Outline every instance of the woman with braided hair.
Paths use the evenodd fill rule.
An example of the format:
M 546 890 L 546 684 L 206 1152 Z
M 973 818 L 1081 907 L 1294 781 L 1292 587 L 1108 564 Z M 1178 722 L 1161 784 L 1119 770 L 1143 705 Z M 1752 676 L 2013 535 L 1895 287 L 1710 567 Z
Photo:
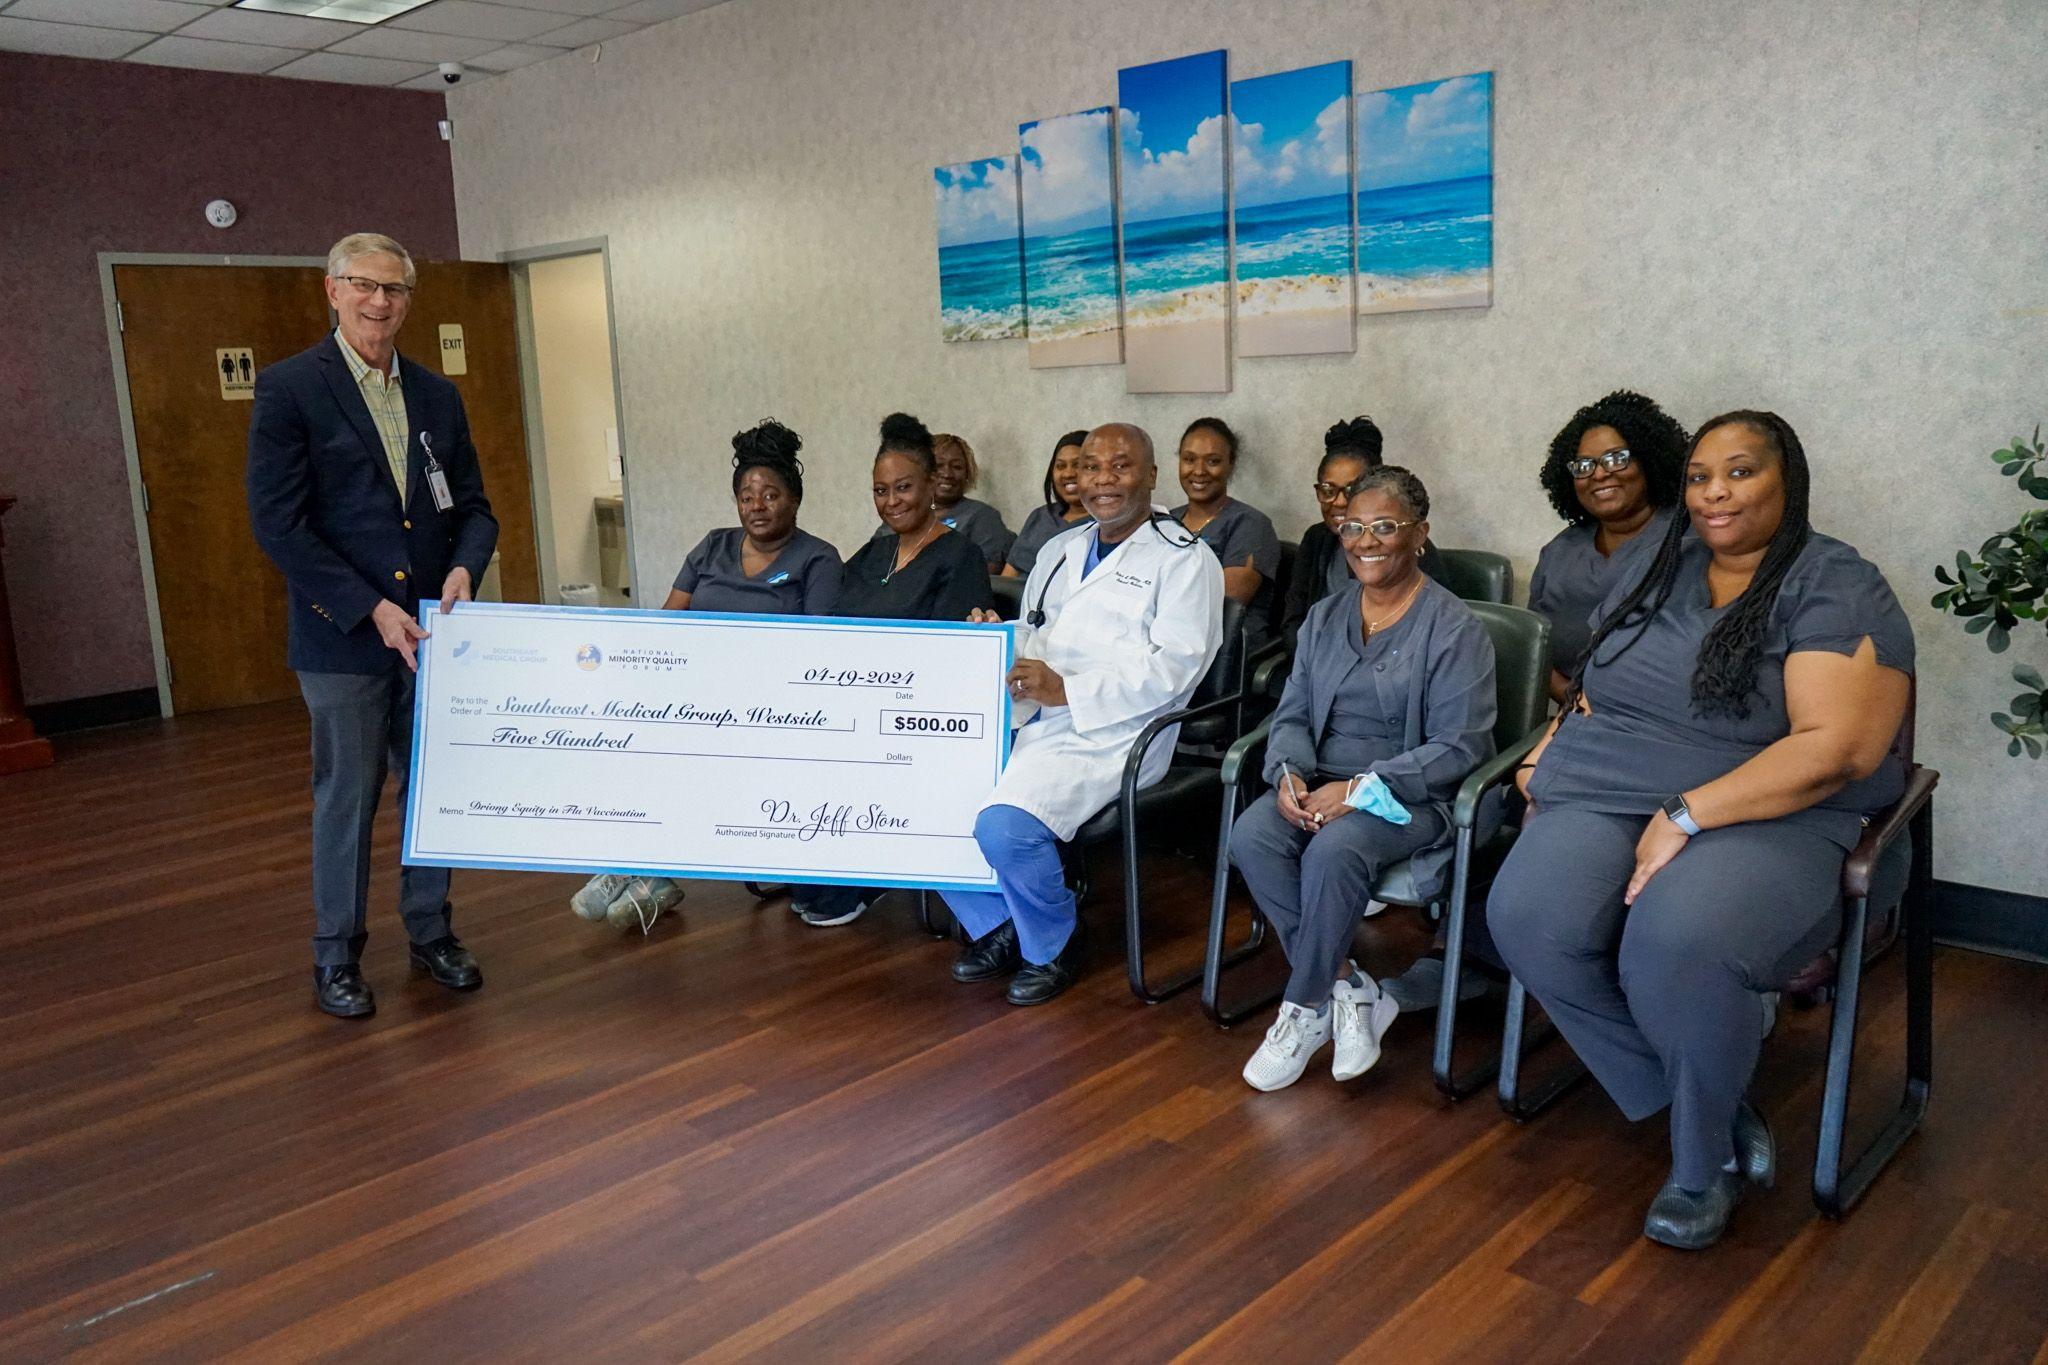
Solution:
M 1773 412 L 1737 411 L 1708 420 L 1691 441 L 1683 471 L 1685 511 L 1658 540 L 1630 545 L 1616 589 L 1596 614 L 1591 644 L 1566 690 L 1563 712 L 1516 776 L 1532 809 L 1488 899 L 1487 920 L 1501 954 L 1628 1118 L 1642 1120 L 1668 1107 L 1673 1170 L 1649 1208 L 1644 1235 L 1667 1245 L 1696 1250 L 1719 1240 L 1746 1179 L 1767 1186 L 1776 1166 L 1770 1128 L 1745 1099 L 1767 1023 L 1761 995 L 1778 987 L 1838 935 L 1841 869 L 1867 818 L 1899 797 L 1904 776 L 1889 751 L 1906 713 L 1915 652 L 1910 627 L 1883 575 L 1847 545 L 1810 528 L 1808 465 L 1795 432 Z

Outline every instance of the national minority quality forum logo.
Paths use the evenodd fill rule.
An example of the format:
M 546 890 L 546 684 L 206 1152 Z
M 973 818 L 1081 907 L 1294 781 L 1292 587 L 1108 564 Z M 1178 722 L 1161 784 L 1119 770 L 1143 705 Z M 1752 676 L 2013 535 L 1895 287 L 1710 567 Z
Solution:
M 588 672 L 597 670 L 603 663 L 604 655 L 598 646 L 593 643 L 582 646 L 576 654 L 576 664 L 579 669 Z

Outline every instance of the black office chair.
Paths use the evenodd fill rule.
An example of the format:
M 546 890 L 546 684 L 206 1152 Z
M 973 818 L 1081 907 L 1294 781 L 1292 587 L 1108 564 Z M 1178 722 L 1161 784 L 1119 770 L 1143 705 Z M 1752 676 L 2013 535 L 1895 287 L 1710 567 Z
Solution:
M 1444 585 L 1467 602 L 1511 603 L 1513 590 L 1513 571 L 1511 561 L 1505 556 L 1489 551 L 1465 549 L 1440 549 Z
M 993 572 L 990 576 L 991 589 L 995 599 L 997 614 L 1005 621 L 1014 621 L 1020 616 L 1022 595 L 1025 582 L 1024 577 L 1009 577 Z
M 1069 846 L 1077 866 L 1078 896 L 1086 896 L 1088 851 L 1095 846 L 1120 837 L 1122 845 L 1127 977 L 1134 996 L 1148 1004 L 1163 1001 L 1203 979 L 1199 968 L 1155 986 L 1149 981 L 1144 960 L 1138 856 L 1141 824 L 1215 789 L 1218 779 L 1216 760 L 1200 751 L 1228 749 L 1242 728 L 1245 676 L 1243 605 L 1226 597 L 1223 603 L 1222 640 L 1217 656 L 1186 706 L 1155 718 L 1134 740 L 1127 757 L 1118 799 L 1081 825 Z M 1140 789 L 1138 782 L 1143 759 L 1161 733 L 1173 725 L 1180 725 L 1175 760 L 1158 783 Z M 1252 937 L 1237 953 L 1253 952 L 1263 940 L 1264 925 L 1255 925 Z

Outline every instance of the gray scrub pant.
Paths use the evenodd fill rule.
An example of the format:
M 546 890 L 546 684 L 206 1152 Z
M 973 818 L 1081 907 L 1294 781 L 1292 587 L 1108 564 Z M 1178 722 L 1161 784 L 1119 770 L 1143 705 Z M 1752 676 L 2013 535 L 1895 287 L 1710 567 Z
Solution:
M 396 772 L 396 800 L 402 810 L 409 786 L 413 733 L 414 675 L 402 666 L 380 675 L 300 672 L 297 676 L 311 719 L 314 803 L 312 834 L 313 897 L 315 918 L 314 961 L 318 968 L 358 962 L 367 938 L 366 911 L 374 820 L 388 768 Z M 447 902 L 450 874 L 446 868 L 403 866 L 400 873 L 399 911 L 411 941 L 419 945 L 451 934 Z
M 1844 849 L 1822 834 L 1777 820 L 1716 828 L 1694 837 L 1644 888 L 1632 908 L 1622 904 L 1646 818 L 1549 807 L 1528 821 L 1496 879 L 1486 908 L 1491 931 L 1506 964 L 1542 1005 L 1568 1042 L 1628 1118 L 1639 1121 L 1669 1106 L 1673 1180 L 1683 1188 L 1702 1191 L 1733 1156 L 1734 1117 L 1753 1076 L 1767 1021 L 1759 994 L 1777 988 L 1834 941 L 1839 932 Z
M 1311 1008 L 1321 1008 L 1345 970 L 1355 932 L 1377 878 L 1399 861 L 1439 841 L 1447 827 L 1441 814 L 1432 807 L 1415 808 L 1410 825 L 1395 825 L 1365 811 L 1344 815 L 1313 835 L 1293 826 L 1279 813 L 1277 793 L 1270 791 L 1239 816 L 1231 832 L 1230 857 L 1245 878 L 1260 909 L 1274 929 L 1291 967 L 1284 1000 Z

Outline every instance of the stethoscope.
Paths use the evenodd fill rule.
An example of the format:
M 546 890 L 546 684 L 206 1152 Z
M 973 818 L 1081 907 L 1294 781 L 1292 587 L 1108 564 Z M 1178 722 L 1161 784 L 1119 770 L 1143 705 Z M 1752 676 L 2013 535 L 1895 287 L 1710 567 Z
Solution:
M 1172 514 L 1154 509 L 1148 514 L 1148 521 L 1168 544 L 1183 550 L 1200 542 L 1200 537 Z M 1059 563 L 1041 586 L 1036 605 L 1026 616 L 1026 623 L 1034 629 L 1042 628 L 1046 623 L 1045 602 L 1051 587 L 1059 578 L 1075 547 L 1070 545 L 1063 554 Z M 1186 539 L 1176 538 L 1159 525 L 1163 522 L 1171 524 L 1185 534 Z

